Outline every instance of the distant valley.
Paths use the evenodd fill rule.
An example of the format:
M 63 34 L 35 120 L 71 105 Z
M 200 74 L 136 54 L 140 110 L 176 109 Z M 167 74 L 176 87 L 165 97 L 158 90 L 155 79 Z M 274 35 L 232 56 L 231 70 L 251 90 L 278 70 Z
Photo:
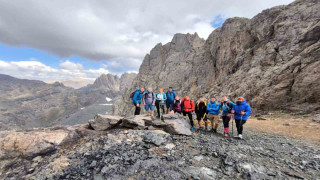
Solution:
M 46 127 L 54 125 L 72 125 L 86 122 L 98 113 L 105 114 L 110 111 L 113 103 L 122 93 L 126 87 L 130 87 L 132 82 L 136 75 L 132 73 L 125 73 L 120 77 L 110 74 L 104 74 L 97 78 L 93 83 L 79 89 L 75 89 L 70 87 L 66 87 L 63 83 L 57 82 L 50 84 L 41 81 L 21 79 L 16 78 L 6 75 L 0 74 L 0 129 L 20 129 L 38 127 Z

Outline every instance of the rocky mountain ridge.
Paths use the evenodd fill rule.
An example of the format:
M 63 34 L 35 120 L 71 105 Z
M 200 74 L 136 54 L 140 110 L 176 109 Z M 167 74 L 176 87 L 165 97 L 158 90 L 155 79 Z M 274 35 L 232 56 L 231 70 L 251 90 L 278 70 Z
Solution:
M 320 2 L 316 0 L 298 0 L 288 5 L 271 8 L 263 11 L 251 19 L 243 18 L 228 18 L 221 27 L 214 30 L 206 40 L 199 38 L 197 34 L 176 34 L 170 42 L 164 45 L 158 44 L 146 55 L 131 88 L 126 92 L 123 98 L 116 103 L 113 113 L 123 115 L 132 114 L 132 106 L 128 94 L 138 87 L 152 87 L 156 90 L 160 87 L 167 88 L 171 86 L 175 88 L 179 95 L 191 95 L 193 99 L 204 97 L 228 95 L 233 99 L 239 96 L 244 96 L 256 111 L 278 110 L 311 112 L 320 110 L 320 34 Z
M 57 82 L 53 84 L 47 84 L 41 81 L 21 79 L 16 78 L 6 75 L 0 75 L 0 129 L 13 129 L 39 127 L 46 127 L 59 124 L 67 124 L 71 125 L 85 122 L 97 113 L 105 113 L 109 110 L 111 106 L 104 106 L 99 104 L 114 103 L 106 100 L 107 97 L 112 97 L 114 99 L 121 94 L 120 89 L 120 83 L 122 88 L 130 86 L 131 79 L 135 77 L 135 74 L 127 74 L 120 78 L 115 75 L 102 75 L 92 87 L 76 90 L 72 88 L 66 87 L 61 83 Z M 118 83 L 118 89 L 113 88 L 114 83 Z M 102 79 L 106 76 L 110 77 L 110 79 Z M 114 79 L 118 80 L 115 82 L 112 80 Z

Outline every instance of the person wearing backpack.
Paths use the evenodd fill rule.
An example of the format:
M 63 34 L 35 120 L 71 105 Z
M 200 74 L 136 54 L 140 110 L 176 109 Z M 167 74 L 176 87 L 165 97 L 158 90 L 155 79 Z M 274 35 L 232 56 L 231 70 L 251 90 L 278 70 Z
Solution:
M 156 100 L 155 104 L 157 109 L 158 116 L 160 119 L 160 112 L 162 108 L 162 112 L 163 114 L 165 113 L 164 106 L 165 103 L 167 98 L 166 97 L 166 93 L 165 95 L 164 90 L 163 88 L 159 88 L 159 93 L 156 94 Z
M 176 96 L 174 102 L 172 106 L 173 106 L 172 109 L 174 112 L 174 113 L 178 113 L 181 114 L 182 112 L 182 108 L 181 101 L 179 96 Z
M 169 108 L 171 112 L 172 109 L 171 109 L 176 96 L 176 94 L 175 90 L 171 87 L 169 87 L 169 89 L 166 93 L 166 97 L 167 97 L 166 101 L 167 113 L 169 112 Z
M 144 104 L 146 112 L 147 115 L 151 115 L 152 119 L 154 115 L 154 108 L 156 99 L 156 95 L 155 94 L 152 90 L 152 88 L 148 88 L 148 89 L 144 94 L 142 99 L 142 103 Z
M 188 96 L 185 96 L 182 100 L 182 106 L 183 116 L 184 116 L 188 115 L 190 121 L 191 127 L 191 129 L 189 130 L 193 131 L 194 129 L 194 125 L 192 116 L 192 112 L 193 112 L 195 108 L 194 103 L 190 98 L 190 96 L 186 95 Z
M 207 106 L 208 115 L 208 119 L 209 119 L 211 123 L 212 129 L 212 130 L 215 134 L 217 131 L 219 120 L 219 116 L 220 104 L 217 102 L 215 97 L 212 97 L 210 100 L 210 101 Z
M 202 119 L 205 123 L 205 128 L 206 130 L 208 125 L 206 116 L 207 108 L 207 104 L 204 98 L 200 98 L 199 102 L 197 103 L 195 108 L 196 118 L 198 122 L 199 128 L 202 129 L 201 122 Z
M 225 137 L 229 137 L 230 136 L 229 133 L 229 121 L 230 121 L 232 117 L 231 110 L 233 109 L 234 103 L 229 100 L 227 96 L 223 96 L 222 99 L 221 103 L 222 117 L 223 122 L 224 126 L 224 135 Z
M 242 134 L 243 130 L 243 126 L 246 122 L 251 113 L 251 109 L 250 105 L 246 103 L 245 99 L 242 97 L 238 97 L 236 103 L 233 107 L 232 111 L 230 112 L 234 114 L 234 118 L 235 120 L 238 133 L 238 137 L 241 139 L 243 138 Z
M 134 93 L 130 93 L 133 94 L 129 96 L 131 97 L 132 95 L 132 103 L 134 104 L 135 108 L 135 110 L 134 115 L 138 115 L 140 114 L 141 106 L 140 108 L 141 104 L 141 100 L 143 96 L 145 89 L 143 88 L 137 88 Z

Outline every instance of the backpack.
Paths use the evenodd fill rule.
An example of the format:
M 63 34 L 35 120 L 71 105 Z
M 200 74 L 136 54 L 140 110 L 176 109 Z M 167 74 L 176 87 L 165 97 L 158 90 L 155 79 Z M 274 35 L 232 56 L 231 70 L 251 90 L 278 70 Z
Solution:
M 185 101 L 182 101 L 183 109 L 185 108 L 184 105 Z M 190 100 L 190 106 L 192 109 L 192 100 Z M 189 108 L 188 107 L 188 109 L 189 109 Z
M 152 93 L 152 101 L 154 98 L 154 92 L 150 92 Z M 144 95 L 146 99 L 147 93 L 144 94 Z
M 228 110 L 228 113 L 232 113 L 231 112 L 232 107 L 230 107 L 229 102 L 228 100 L 227 102 L 222 104 L 222 108 L 223 106 L 227 106 Z
M 133 91 L 135 92 L 130 93 L 130 97 L 129 95 L 130 99 L 134 99 L 133 98 L 135 94 L 138 90 Z

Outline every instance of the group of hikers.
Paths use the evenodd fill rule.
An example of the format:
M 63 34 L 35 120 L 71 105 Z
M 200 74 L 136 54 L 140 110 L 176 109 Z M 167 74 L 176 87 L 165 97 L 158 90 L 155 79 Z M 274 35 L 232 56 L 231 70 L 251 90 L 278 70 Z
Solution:
M 130 96 L 135 107 L 134 115 L 140 115 L 141 105 L 143 105 L 146 111 L 146 114 L 154 118 L 154 108 L 157 107 L 157 115 L 160 119 L 161 114 L 171 114 L 178 113 L 188 117 L 190 121 L 192 132 L 194 129 L 194 125 L 192 113 L 195 112 L 198 123 L 200 129 L 208 130 L 208 119 L 211 123 L 211 130 L 216 134 L 219 122 L 219 116 L 221 116 L 223 123 L 224 127 L 224 131 L 223 133 L 225 137 L 230 137 L 229 132 L 229 123 L 233 116 L 234 117 L 239 138 L 242 139 L 243 126 L 246 122 L 251 113 L 251 109 L 250 105 L 246 103 L 245 99 L 239 96 L 234 104 L 227 96 L 223 96 L 220 103 L 215 97 L 211 97 L 208 103 L 205 100 L 205 98 L 200 98 L 196 105 L 193 100 L 191 100 L 189 95 L 187 95 L 181 99 L 176 93 L 172 87 L 169 87 L 168 91 L 165 92 L 163 88 L 159 88 L 158 93 L 154 93 L 152 88 L 148 88 L 146 91 L 144 88 L 137 88 Z M 204 128 L 202 125 L 201 121 L 204 121 Z

